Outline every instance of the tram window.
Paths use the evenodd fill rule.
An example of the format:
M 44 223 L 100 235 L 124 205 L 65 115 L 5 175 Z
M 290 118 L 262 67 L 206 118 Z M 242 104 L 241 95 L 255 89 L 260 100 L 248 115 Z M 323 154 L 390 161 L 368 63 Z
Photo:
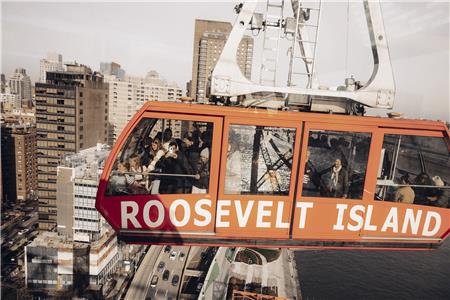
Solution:
M 371 139 L 371 134 L 367 133 L 347 132 L 317 130 L 309 132 L 307 155 L 305 168 L 305 172 L 303 178 L 303 188 L 302 195 L 310 197 L 327 197 L 338 198 L 361 199 L 362 197 Z
M 389 201 L 449 208 L 450 186 L 450 157 L 448 147 L 443 138 L 405 135 L 385 135 L 378 175 L 376 199 Z
M 107 188 L 106 195 L 167 194 L 208 194 L 210 178 L 210 160 L 213 123 L 209 122 L 203 122 L 168 119 L 152 119 L 148 118 L 140 121 L 128 137 L 117 157 L 109 178 Z
M 225 182 L 225 194 L 256 194 L 279 195 L 287 195 L 289 192 L 292 167 L 293 150 L 296 132 L 296 128 L 285 128 L 265 126 L 239 125 L 230 125 L 229 132 L 228 149 Z

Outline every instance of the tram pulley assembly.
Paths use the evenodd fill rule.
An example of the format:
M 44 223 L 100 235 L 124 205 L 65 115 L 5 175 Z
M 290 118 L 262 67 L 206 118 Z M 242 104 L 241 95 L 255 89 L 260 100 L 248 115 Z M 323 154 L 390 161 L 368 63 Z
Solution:
M 272 109 L 306 111 L 359 115 L 363 115 L 366 107 L 385 109 L 392 109 L 395 95 L 395 86 L 388 47 L 379 0 L 375 1 L 363 0 L 364 8 L 371 45 L 374 65 L 371 76 L 366 83 L 362 83 L 352 78 L 345 79 L 345 85 L 334 88 L 330 88 L 319 85 L 315 68 L 316 51 L 319 32 L 322 4 L 320 0 L 315 1 L 316 6 L 311 6 L 311 2 L 303 3 L 299 0 L 291 0 L 293 16 L 285 16 L 284 0 L 249 0 L 237 5 L 235 9 L 238 15 L 218 61 L 211 75 L 209 87 L 210 102 L 221 102 L 226 105 L 234 105 L 244 107 L 259 107 Z M 245 77 L 237 62 L 236 55 L 240 42 L 248 30 L 264 34 L 260 77 L 258 83 Z M 282 69 L 279 65 L 278 54 L 282 45 L 280 40 L 290 36 L 292 43 L 287 51 L 289 56 L 288 75 L 287 85 L 278 84 L 277 72 Z M 304 75 L 306 79 L 306 87 L 300 87 L 294 80 L 296 75 Z M 303 62 L 305 72 L 301 73 L 296 70 L 296 62 Z M 264 12 L 257 12 L 258 4 L 266 4 Z M 270 58 L 266 55 L 269 50 L 277 53 Z M 314 38 L 309 38 L 311 31 L 307 28 L 314 28 Z M 268 66 L 269 58 L 273 63 Z M 278 16 L 274 15 L 274 11 L 278 12 Z M 274 41 L 272 45 L 268 43 Z

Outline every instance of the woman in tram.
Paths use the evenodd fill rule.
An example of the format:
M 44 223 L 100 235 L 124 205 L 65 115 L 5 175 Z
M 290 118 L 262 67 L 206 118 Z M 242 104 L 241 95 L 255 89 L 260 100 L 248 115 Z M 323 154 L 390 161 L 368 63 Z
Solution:
M 346 168 L 342 164 L 341 159 L 336 159 L 334 165 L 331 170 L 331 175 L 329 185 L 329 191 L 331 197 L 340 198 L 347 198 L 348 192 L 348 176 Z
M 160 140 L 155 138 L 152 142 L 150 152 L 152 159 L 149 165 L 148 166 L 148 170 L 149 172 L 153 172 L 155 170 L 156 166 L 160 159 L 164 157 L 165 153 L 162 148 Z M 152 175 L 152 181 L 150 187 L 150 193 L 153 194 L 159 194 L 160 179 L 157 177 L 153 177 Z
M 199 161 L 198 160 L 197 174 L 195 175 L 195 179 L 193 183 L 192 190 L 192 194 L 205 194 L 208 192 L 209 184 L 209 156 L 210 156 L 208 148 L 205 148 L 201 151 Z
M 117 171 L 113 173 L 109 182 L 108 189 L 110 194 L 117 195 L 124 195 L 129 194 L 127 190 L 127 173 L 129 170 L 129 164 L 126 162 L 118 162 L 117 165 Z
M 131 174 L 130 176 L 127 176 L 127 180 L 128 186 L 132 194 L 144 194 L 148 193 L 148 180 L 144 177 L 146 171 L 147 173 L 147 168 L 141 164 L 141 159 L 139 155 L 135 153 L 130 156 L 129 163 L 130 167 L 129 170 Z

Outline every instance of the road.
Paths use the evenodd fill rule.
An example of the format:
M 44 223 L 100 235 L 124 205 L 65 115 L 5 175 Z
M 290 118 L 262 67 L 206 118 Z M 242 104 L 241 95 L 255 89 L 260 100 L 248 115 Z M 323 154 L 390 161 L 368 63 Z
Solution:
M 184 246 L 172 246 L 170 251 L 161 251 L 152 273 L 152 275 L 148 278 L 149 286 L 153 276 L 154 275 L 158 276 L 157 284 L 153 287 L 150 286 L 147 292 L 146 299 L 150 299 L 154 300 L 161 299 L 177 299 L 181 283 L 183 277 L 183 273 L 187 258 L 189 255 L 190 247 Z M 178 282 L 174 285 L 173 280 L 174 276 L 178 276 L 179 278 Z M 167 271 L 169 275 L 165 281 L 162 274 Z M 164 262 L 164 267 L 158 270 L 158 266 L 160 262 Z M 179 254 L 183 253 L 183 255 Z
M 152 245 L 142 261 L 131 283 L 127 293 L 125 297 L 125 300 L 145 299 L 146 293 L 148 288 L 150 284 L 151 277 L 149 273 L 153 270 L 158 257 L 163 248 L 163 246 Z

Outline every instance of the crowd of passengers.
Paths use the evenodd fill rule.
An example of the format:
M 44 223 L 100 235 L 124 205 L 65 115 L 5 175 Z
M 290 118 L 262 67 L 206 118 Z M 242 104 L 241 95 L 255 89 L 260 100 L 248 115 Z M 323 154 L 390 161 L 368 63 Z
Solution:
M 331 139 L 329 144 L 327 135 L 321 138 L 313 139 L 311 145 L 318 147 L 325 147 L 336 151 L 337 158 L 332 166 L 321 171 L 318 171 L 310 159 L 310 152 L 308 149 L 305 167 L 305 172 L 303 182 L 304 196 L 315 196 L 341 198 L 360 198 L 362 195 L 355 197 L 353 191 L 362 189 L 364 183 L 362 178 L 358 179 L 355 175 L 350 181 L 347 168 L 348 164 L 341 148 L 346 146 L 344 139 Z M 400 178 L 399 186 L 394 191 L 387 194 L 384 200 L 411 204 L 425 205 L 446 208 L 450 208 L 450 190 L 440 176 L 431 176 L 423 171 L 412 179 L 408 173 Z M 366 147 L 364 143 L 360 143 L 357 148 Z M 377 195 L 378 200 L 382 200 L 383 196 Z M 328 175 L 328 179 L 323 177 Z
M 196 128 L 192 131 L 185 132 L 182 138 L 173 138 L 171 128 L 166 128 L 163 132 L 159 132 L 153 137 L 148 136 L 142 137 L 136 133 L 132 135 L 129 142 L 124 151 L 119 157 L 111 177 L 109 187 L 109 193 L 115 195 L 138 194 L 202 194 L 207 193 L 209 182 L 209 163 L 211 139 L 211 132 L 207 130 L 202 132 Z
M 423 172 L 418 175 L 412 180 L 408 173 L 400 178 L 400 186 L 395 191 L 392 201 L 410 204 L 415 204 L 432 206 L 446 208 L 450 208 L 450 204 L 449 200 L 450 196 L 450 189 L 443 187 L 447 186 L 440 176 L 436 176 L 430 177 L 427 173 Z M 416 186 L 418 185 L 421 185 L 425 187 Z

